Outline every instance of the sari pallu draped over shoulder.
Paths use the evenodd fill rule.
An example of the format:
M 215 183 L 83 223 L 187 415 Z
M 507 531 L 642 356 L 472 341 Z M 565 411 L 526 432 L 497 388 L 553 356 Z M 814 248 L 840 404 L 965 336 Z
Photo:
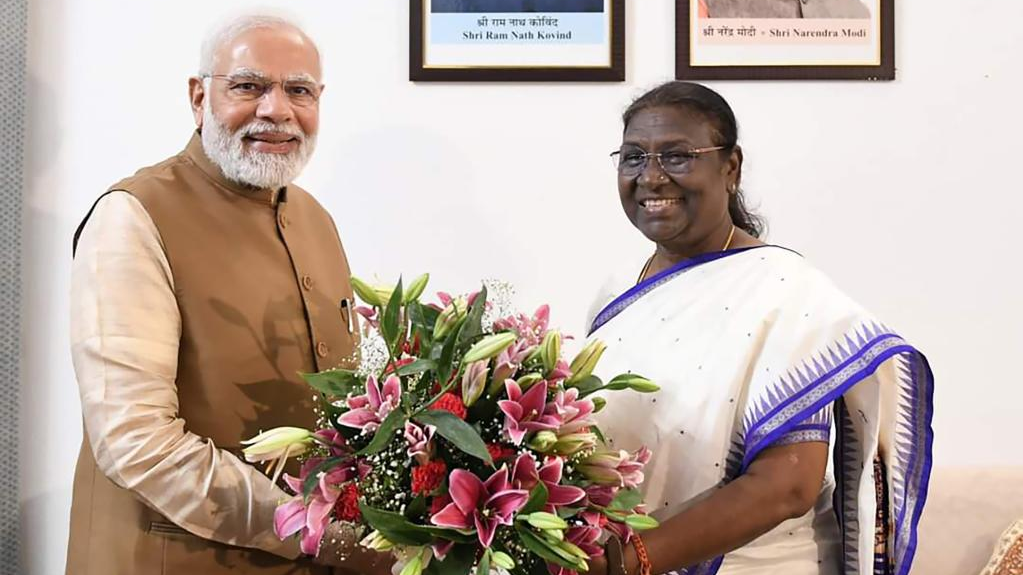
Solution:
M 649 397 L 623 393 L 607 404 L 599 424 L 617 448 L 631 449 L 648 444 L 654 451 L 643 488 L 646 501 L 662 521 L 744 473 L 759 453 L 769 447 L 809 441 L 833 442 L 833 458 L 817 506 L 803 518 L 787 521 L 740 549 L 706 563 L 679 570 L 684 575 L 757 572 L 778 573 L 908 574 L 917 545 L 917 528 L 924 505 L 932 461 L 933 377 L 924 355 L 846 296 L 796 253 L 773 245 L 707 254 L 680 263 L 613 297 L 601 299 L 603 307 L 593 320 L 591 334 L 609 343 L 598 376 L 633 370 L 659 383 L 662 391 Z

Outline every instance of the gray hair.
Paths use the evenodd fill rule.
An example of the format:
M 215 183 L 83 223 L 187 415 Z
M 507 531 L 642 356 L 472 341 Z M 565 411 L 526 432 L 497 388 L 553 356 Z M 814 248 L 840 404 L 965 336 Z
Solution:
M 283 16 L 266 14 L 247 14 L 229 19 L 211 30 L 204 39 L 201 46 L 199 70 L 199 76 L 207 76 L 213 74 L 216 63 L 216 55 L 219 49 L 249 30 L 264 28 L 293 28 L 308 38 L 313 47 L 319 52 L 318 47 L 301 26 L 292 20 Z

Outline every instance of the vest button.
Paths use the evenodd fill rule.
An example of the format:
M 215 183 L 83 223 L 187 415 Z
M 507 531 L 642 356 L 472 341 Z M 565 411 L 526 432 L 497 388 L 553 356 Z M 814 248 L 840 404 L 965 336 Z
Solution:
M 280 213 L 278 217 L 279 224 L 282 229 L 286 228 L 288 225 L 289 221 L 287 217 L 284 213 Z
M 317 353 L 322 359 L 328 356 L 329 349 L 326 343 L 321 341 L 317 345 Z
M 313 279 L 308 275 L 303 275 L 301 282 L 303 287 L 307 290 L 311 290 L 314 284 Z

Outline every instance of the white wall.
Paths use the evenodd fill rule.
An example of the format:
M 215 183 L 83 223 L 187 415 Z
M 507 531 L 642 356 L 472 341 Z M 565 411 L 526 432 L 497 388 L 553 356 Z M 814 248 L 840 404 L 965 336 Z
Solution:
M 1009 0 L 980 3 L 917 0 L 897 3 L 898 80 L 891 83 L 714 83 L 736 108 L 746 152 L 746 186 L 771 222 L 771 240 L 800 250 L 852 294 L 927 353 L 937 376 L 936 455 L 938 464 L 1023 463 L 1018 438 L 1023 389 L 1015 354 L 1023 350 L 1023 288 L 1014 230 L 1023 207 L 1016 167 L 1020 164 L 1020 111 L 1023 4 Z M 591 291 L 610 261 L 625 260 L 638 267 L 650 249 L 620 214 L 608 152 L 619 144 L 619 113 L 633 96 L 672 74 L 672 1 L 628 0 L 628 77 L 622 84 L 411 84 L 407 79 L 407 3 L 401 0 L 286 1 L 321 42 L 326 78 L 320 148 L 302 180 L 336 217 L 357 274 L 387 277 L 431 271 L 436 285 L 468 290 L 481 277 L 502 277 L 517 284 L 523 307 L 549 300 L 562 327 L 579 332 Z M 242 0 L 161 2 L 34 0 L 30 13 L 31 141 L 26 209 L 22 482 L 26 574 L 62 574 L 71 478 L 80 436 L 79 405 L 67 346 L 67 300 L 71 234 L 95 196 L 120 177 L 180 150 L 192 126 L 186 99 L 186 77 L 196 69 L 199 40 L 210 21 L 245 4 Z

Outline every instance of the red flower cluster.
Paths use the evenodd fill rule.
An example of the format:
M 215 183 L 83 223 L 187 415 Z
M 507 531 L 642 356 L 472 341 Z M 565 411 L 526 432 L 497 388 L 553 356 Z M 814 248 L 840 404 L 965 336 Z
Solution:
M 359 492 L 357 487 L 354 482 L 349 482 L 343 486 L 340 496 L 337 501 L 335 509 L 335 513 L 339 520 L 352 522 L 361 520 L 361 512 L 358 505 Z
M 445 410 L 464 420 L 467 414 L 467 410 L 460 397 L 452 392 L 446 392 L 431 406 L 431 410 Z
M 443 482 L 447 475 L 447 467 L 443 460 L 433 460 L 412 469 L 412 482 L 411 489 L 414 494 L 419 495 L 426 495 L 436 490 Z
M 487 444 L 487 450 L 495 464 L 498 462 L 511 459 L 516 455 L 516 451 L 512 448 L 494 443 Z

